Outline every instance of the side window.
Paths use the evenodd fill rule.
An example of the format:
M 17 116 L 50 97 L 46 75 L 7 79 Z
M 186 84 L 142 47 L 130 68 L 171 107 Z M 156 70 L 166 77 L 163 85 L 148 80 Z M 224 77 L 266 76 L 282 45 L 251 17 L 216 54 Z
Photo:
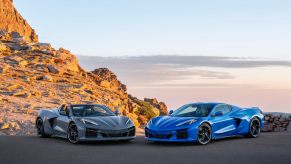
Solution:
M 230 105 L 221 105 L 217 107 L 216 108 L 213 114 L 212 115 L 214 116 L 216 112 L 221 112 L 223 116 L 224 115 L 230 112 L 231 112 L 232 109 Z
M 59 109 L 59 111 L 64 111 L 64 109 L 65 105 L 62 105 Z
M 68 108 L 64 105 L 61 106 L 59 111 L 60 115 L 66 115 L 66 108 Z

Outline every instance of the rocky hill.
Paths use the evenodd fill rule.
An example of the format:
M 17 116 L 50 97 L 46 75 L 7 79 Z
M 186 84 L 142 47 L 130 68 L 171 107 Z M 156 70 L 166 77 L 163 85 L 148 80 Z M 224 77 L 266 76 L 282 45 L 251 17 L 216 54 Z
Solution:
M 118 79 L 116 75 L 107 68 L 99 68 L 91 72 L 87 72 L 80 67 L 76 58 L 70 51 L 63 48 L 55 49 L 48 43 L 39 43 L 35 32 L 14 8 L 11 0 L 0 0 L 1 7 L 0 42 L 0 134 L 17 135 L 30 135 L 35 133 L 34 126 L 35 117 L 39 109 L 44 108 L 55 108 L 64 103 L 96 103 L 103 104 L 114 110 L 118 108 L 123 115 L 127 115 L 134 121 L 136 126 L 142 126 L 152 117 L 167 113 L 167 108 L 165 104 L 157 101 L 156 99 L 146 99 L 144 101 L 132 96 L 127 93 L 126 85 L 122 84 Z

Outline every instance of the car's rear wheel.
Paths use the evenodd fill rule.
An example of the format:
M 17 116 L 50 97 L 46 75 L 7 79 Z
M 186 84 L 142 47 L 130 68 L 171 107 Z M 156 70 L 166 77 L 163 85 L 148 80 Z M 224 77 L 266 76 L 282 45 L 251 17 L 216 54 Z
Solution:
M 205 123 L 204 123 L 200 125 L 198 129 L 198 138 L 197 140 L 199 144 L 204 145 L 208 144 L 211 141 L 212 137 L 212 130 L 209 124 Z
M 252 138 L 256 138 L 259 137 L 259 136 L 261 132 L 261 124 L 259 119 L 255 117 L 256 118 L 254 118 L 250 121 L 249 134 L 248 136 Z
M 67 135 L 68 141 L 71 143 L 75 144 L 79 142 L 78 129 L 76 125 L 77 124 L 71 123 L 68 128 Z
M 50 137 L 48 136 L 50 135 L 47 135 L 44 131 L 44 127 L 43 120 L 40 118 L 38 118 L 36 122 L 37 135 L 42 138 Z

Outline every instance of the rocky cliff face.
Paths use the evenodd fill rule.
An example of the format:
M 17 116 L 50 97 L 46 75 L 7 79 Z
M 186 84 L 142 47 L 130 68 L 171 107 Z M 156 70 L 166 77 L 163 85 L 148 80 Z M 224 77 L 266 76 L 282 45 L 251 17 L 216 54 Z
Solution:
M 3 39 L 10 40 L 14 38 L 15 39 L 22 39 L 29 42 L 37 42 L 38 38 L 35 32 L 26 21 L 18 12 L 14 7 L 13 4 L 13 0 L 0 0 L 0 34 L 2 34 Z
M 161 110 L 159 104 L 163 103 L 152 104 L 138 99 L 132 96 L 128 95 L 125 85 L 120 82 L 115 74 L 106 68 L 100 68 L 90 72 L 85 71 L 80 67 L 76 58 L 71 52 L 63 48 L 55 49 L 48 43 L 39 43 L 36 38 L 31 36 L 36 36 L 34 32 L 27 23 L 26 24 L 15 9 L 14 14 L 9 11 L 13 7 L 11 1 L 1 0 L 1 22 L 0 29 L 4 33 L 0 33 L 0 134 L 17 135 L 29 135 L 35 133 L 34 123 L 36 115 L 39 109 L 46 108 L 55 108 L 64 103 L 95 103 L 104 104 L 114 111 L 117 107 L 123 115 L 128 115 L 134 122 L 136 126 L 144 125 L 152 117 L 159 116 Z M 12 20 L 16 25 L 7 24 Z M 2 16 L 2 12 L 6 12 L 6 16 Z M 20 17 L 23 24 L 21 26 Z

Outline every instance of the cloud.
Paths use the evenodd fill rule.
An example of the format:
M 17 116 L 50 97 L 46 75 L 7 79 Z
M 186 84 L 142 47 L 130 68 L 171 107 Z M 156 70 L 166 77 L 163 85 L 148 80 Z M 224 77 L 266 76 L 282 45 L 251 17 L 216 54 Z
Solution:
M 200 84 L 195 85 L 195 79 L 205 79 L 209 80 L 210 84 L 203 84 L 206 86 L 227 86 L 222 83 L 211 82 L 211 80 L 224 80 L 237 78 L 235 76 L 224 70 L 231 69 L 253 68 L 262 67 L 273 67 L 277 66 L 286 67 L 291 67 L 291 61 L 265 60 L 254 58 L 241 58 L 225 57 L 203 56 L 189 56 L 167 55 L 155 55 L 153 56 L 134 56 L 112 57 L 88 56 L 78 56 L 81 65 L 88 70 L 92 70 L 101 67 L 107 67 L 117 74 L 120 79 L 126 84 L 133 87 L 144 87 L 167 86 L 171 87 L 186 86 L 203 86 Z

